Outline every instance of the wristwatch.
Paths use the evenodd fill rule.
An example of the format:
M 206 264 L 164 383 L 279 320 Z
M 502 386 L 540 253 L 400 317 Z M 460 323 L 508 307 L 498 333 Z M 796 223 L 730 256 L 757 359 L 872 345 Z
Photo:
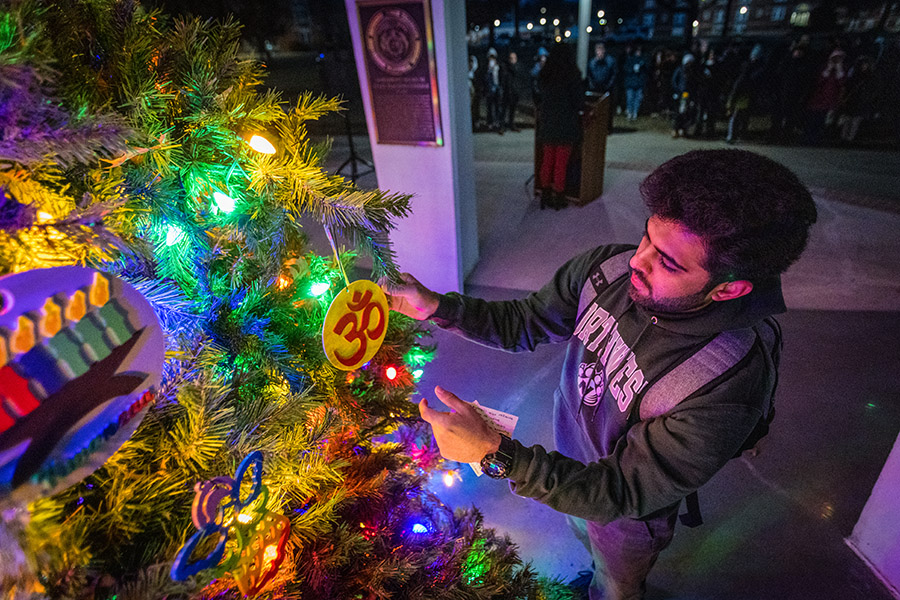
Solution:
M 515 446 L 512 440 L 508 437 L 501 434 L 501 441 L 498 450 L 483 457 L 480 462 L 481 469 L 488 476 L 495 479 L 505 479 L 511 469 L 515 451 Z

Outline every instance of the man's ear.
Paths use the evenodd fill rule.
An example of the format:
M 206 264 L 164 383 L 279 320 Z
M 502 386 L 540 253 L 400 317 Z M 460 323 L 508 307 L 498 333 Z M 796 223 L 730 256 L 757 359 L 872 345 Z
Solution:
M 714 287 L 710 293 L 709 298 L 714 301 L 722 301 L 735 299 L 748 294 L 752 291 L 753 287 L 752 281 L 744 280 L 735 280 L 721 283 Z

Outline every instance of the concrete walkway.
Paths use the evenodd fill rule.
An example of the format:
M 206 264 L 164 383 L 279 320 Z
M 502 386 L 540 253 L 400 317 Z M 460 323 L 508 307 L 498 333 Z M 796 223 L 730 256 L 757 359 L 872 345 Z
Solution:
M 782 320 L 785 336 L 776 422 L 758 458 L 734 460 L 700 491 L 706 525 L 696 529 L 679 528 L 672 546 L 663 554 L 651 577 L 648 599 L 800 599 L 883 600 L 892 596 L 845 544 L 900 429 L 900 372 L 896 340 L 900 338 L 900 154 L 887 152 L 743 145 L 786 164 L 812 189 L 820 212 L 806 254 L 783 278 L 789 312 Z M 700 147 L 726 147 L 723 143 L 676 139 L 652 131 L 619 132 L 609 138 L 604 196 L 584 207 L 542 212 L 525 184 L 532 172 L 532 130 L 502 135 L 476 135 L 476 181 L 481 259 L 467 281 L 467 293 L 494 299 L 517 297 L 541 286 L 566 259 L 599 243 L 638 242 L 646 215 L 636 187 L 650 170 L 672 156 Z M 563 354 L 562 346 L 543 347 L 533 354 L 515 355 L 487 350 L 437 330 L 438 356 L 427 368 L 419 390 L 433 400 L 433 386 L 438 383 L 463 397 L 520 416 L 516 437 L 525 443 L 552 446 L 550 411 Z M 461 482 L 449 489 L 436 480 L 439 495 L 451 506 L 477 506 L 485 515 L 486 524 L 510 535 L 522 554 L 541 574 L 569 580 L 591 563 L 588 555 L 568 531 L 561 515 L 533 501 L 513 496 L 505 484 L 477 477 L 463 465 Z M 345 156 L 345 142 L 337 140 L 329 165 L 338 166 Z M 362 186 L 376 186 L 374 174 L 359 179 Z M 367 139 L 356 138 L 357 145 L 367 157 Z

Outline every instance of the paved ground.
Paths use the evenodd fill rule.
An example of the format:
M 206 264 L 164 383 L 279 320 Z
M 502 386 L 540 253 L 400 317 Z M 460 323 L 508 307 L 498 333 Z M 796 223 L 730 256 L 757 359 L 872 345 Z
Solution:
M 778 400 L 778 419 L 758 458 L 734 460 L 700 492 L 706 524 L 696 529 L 680 528 L 671 547 L 663 554 L 650 580 L 650 599 L 807 599 L 878 600 L 890 598 L 888 591 L 845 544 L 900 429 L 900 377 L 896 340 L 900 338 L 900 154 L 867 150 L 793 148 L 747 145 L 748 149 L 766 154 L 789 165 L 812 190 L 819 208 L 819 219 L 804 257 L 784 278 L 789 313 L 783 319 L 786 341 Z M 516 297 L 540 286 L 569 257 L 598 243 L 637 241 L 645 216 L 636 185 L 651 169 L 673 155 L 698 147 L 725 147 L 720 141 L 672 140 L 655 126 L 633 131 L 621 130 L 609 138 L 604 196 L 584 207 L 541 212 L 526 183 L 531 174 L 533 132 L 476 135 L 476 181 L 481 259 L 467 281 L 467 292 L 490 298 Z M 545 347 L 532 354 L 514 355 L 486 350 L 438 331 L 438 359 L 428 367 L 420 389 L 426 396 L 437 382 L 464 397 L 520 416 L 516 436 L 525 442 L 551 445 L 550 404 L 562 360 L 563 347 Z M 452 506 L 476 505 L 485 513 L 487 524 L 509 534 L 540 573 L 569 579 L 590 563 L 586 553 L 570 535 L 561 516 L 539 504 L 512 495 L 505 485 L 473 475 L 465 466 L 460 484 L 438 492 Z M 346 141 L 338 138 L 329 164 L 334 168 L 346 157 Z M 376 186 L 374 174 L 360 178 L 360 185 Z M 356 138 L 362 153 L 367 156 L 367 139 Z

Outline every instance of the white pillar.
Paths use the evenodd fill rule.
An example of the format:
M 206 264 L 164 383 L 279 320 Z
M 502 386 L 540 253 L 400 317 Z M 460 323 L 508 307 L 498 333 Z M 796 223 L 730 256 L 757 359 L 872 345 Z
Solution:
M 587 69 L 589 49 L 589 35 L 586 30 L 590 23 L 592 3 L 591 0 L 579 0 L 578 29 L 576 56 L 577 64 L 583 76 L 587 75 Z
M 895 597 L 900 598 L 900 512 L 898 508 L 897 496 L 900 491 L 900 435 L 893 448 L 853 531 L 847 541 L 849 546 L 870 566 L 875 573 L 889 588 Z
M 415 195 L 411 202 L 412 214 L 399 222 L 391 237 L 401 270 L 410 272 L 427 286 L 439 292 L 462 291 L 465 276 L 473 269 L 478 258 L 477 221 L 475 198 L 473 141 L 467 76 L 468 58 L 465 23 L 465 3 L 458 0 L 433 0 L 429 2 L 432 18 L 438 94 L 443 146 L 425 146 L 381 144 L 376 140 L 372 101 L 369 90 L 356 0 L 345 1 L 379 189 Z

